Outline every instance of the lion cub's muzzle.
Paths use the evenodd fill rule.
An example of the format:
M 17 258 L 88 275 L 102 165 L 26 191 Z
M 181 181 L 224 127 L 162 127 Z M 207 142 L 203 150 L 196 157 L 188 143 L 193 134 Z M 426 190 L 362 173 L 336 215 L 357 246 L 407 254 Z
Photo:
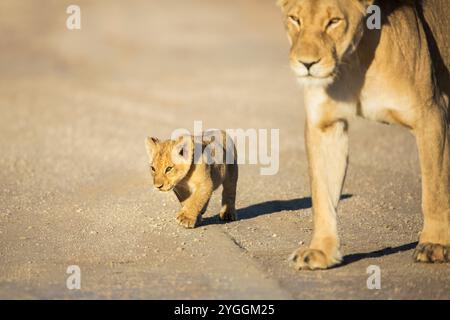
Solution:
M 174 187 L 166 183 L 162 182 L 156 182 L 155 180 L 154 185 L 154 186 L 158 191 L 165 192 L 171 191 L 173 188 Z

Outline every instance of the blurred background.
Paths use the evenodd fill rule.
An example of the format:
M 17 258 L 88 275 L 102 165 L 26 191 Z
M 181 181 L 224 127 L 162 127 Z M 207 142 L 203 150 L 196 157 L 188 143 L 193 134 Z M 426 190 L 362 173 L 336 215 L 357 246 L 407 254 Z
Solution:
M 295 272 L 286 261 L 290 253 L 311 238 L 312 226 L 306 158 L 304 154 L 302 92 L 288 66 L 288 46 L 280 13 L 273 0 L 62 1 L 1 0 L 0 8 L 0 298 L 232 298 L 240 299 L 317 298 L 450 298 L 449 270 L 443 266 L 414 265 L 411 256 L 421 226 L 420 203 L 420 178 L 414 140 L 407 131 L 355 119 L 351 129 L 351 164 L 339 217 L 342 246 L 347 262 L 343 267 L 318 273 Z M 174 195 L 156 193 L 151 184 L 143 139 L 149 135 L 167 138 L 177 127 L 192 130 L 195 119 L 203 121 L 204 128 L 280 129 L 280 172 L 274 176 L 260 176 L 258 166 L 242 165 L 238 191 L 239 221 L 221 225 L 217 218 L 220 200 L 219 193 L 213 197 L 204 225 L 194 230 L 185 230 L 176 225 L 175 216 L 179 206 Z M 380 265 L 383 276 L 383 291 L 366 289 L 366 267 L 371 264 Z M 68 265 L 80 265 L 82 276 L 82 290 L 67 290 Z M 72 4 L 81 7 L 81 30 L 66 29 L 67 7 Z

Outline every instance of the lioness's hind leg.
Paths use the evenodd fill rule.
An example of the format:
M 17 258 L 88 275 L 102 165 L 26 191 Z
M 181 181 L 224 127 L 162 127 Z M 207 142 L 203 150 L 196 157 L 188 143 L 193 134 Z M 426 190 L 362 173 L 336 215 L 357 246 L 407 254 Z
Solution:
M 422 204 L 424 220 L 423 229 L 420 236 L 419 244 L 414 253 L 414 259 L 418 262 L 449 262 L 450 235 L 450 136 L 445 111 L 445 105 L 437 103 L 428 107 L 422 114 L 419 121 L 414 129 L 417 141 L 422 174 Z
M 446 262 L 450 262 L 450 246 L 446 246 L 438 244 L 428 243 L 420 243 L 417 247 L 414 252 L 414 259 L 418 262 L 441 263 Z
M 227 165 L 227 174 L 225 178 L 223 183 L 222 202 L 222 207 L 220 211 L 220 219 L 226 221 L 234 221 L 237 219 L 235 206 L 237 185 L 238 175 L 238 167 L 236 163 L 231 165 Z

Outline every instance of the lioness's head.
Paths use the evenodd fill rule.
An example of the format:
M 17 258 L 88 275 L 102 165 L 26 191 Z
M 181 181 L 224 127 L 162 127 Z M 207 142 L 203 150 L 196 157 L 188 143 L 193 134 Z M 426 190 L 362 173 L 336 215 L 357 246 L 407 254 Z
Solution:
M 164 192 L 172 190 L 189 172 L 193 159 L 193 141 L 191 137 L 183 136 L 175 140 L 160 141 L 159 139 L 153 137 L 151 138 L 147 138 L 145 142 L 150 164 L 150 170 L 155 188 Z
M 363 34 L 365 17 L 367 8 L 375 0 L 278 0 L 278 5 L 282 8 L 289 40 L 291 44 L 290 63 L 300 81 L 306 85 L 327 85 L 333 82 L 339 70 L 339 66 L 343 60 L 354 52 Z

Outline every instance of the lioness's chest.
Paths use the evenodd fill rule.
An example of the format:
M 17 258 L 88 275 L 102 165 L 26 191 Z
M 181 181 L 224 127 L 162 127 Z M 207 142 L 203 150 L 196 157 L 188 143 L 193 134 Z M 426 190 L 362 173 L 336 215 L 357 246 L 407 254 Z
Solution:
M 411 96 L 409 93 L 394 86 L 390 86 L 384 85 L 378 81 L 374 81 L 368 84 L 361 92 L 357 106 L 357 115 L 367 119 L 379 122 L 393 124 L 397 124 L 406 126 L 410 126 L 412 119 L 412 113 L 411 111 L 413 103 Z

